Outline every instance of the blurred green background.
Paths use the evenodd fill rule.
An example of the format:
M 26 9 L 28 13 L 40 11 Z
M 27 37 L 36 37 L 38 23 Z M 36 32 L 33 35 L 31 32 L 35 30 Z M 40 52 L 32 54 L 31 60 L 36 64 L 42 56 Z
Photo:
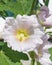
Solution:
M 32 4 L 33 0 L 0 0 L 0 15 L 5 16 L 16 16 L 18 14 L 29 14 Z

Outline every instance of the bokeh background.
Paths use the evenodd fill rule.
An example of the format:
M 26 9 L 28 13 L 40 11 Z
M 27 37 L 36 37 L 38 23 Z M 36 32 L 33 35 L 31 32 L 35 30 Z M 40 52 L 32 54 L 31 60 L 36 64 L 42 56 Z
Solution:
M 25 14 L 29 14 L 30 12 L 33 1 L 34 0 L 0 0 L 0 16 L 6 17 L 9 16 L 14 16 L 14 17 L 18 14 L 23 14 L 21 15 Z M 50 10 L 50 13 L 52 13 L 52 0 L 49 0 L 49 4 L 48 6 Z M 39 0 L 39 2 L 44 5 L 43 0 Z M 36 6 L 35 4 L 35 7 L 37 7 L 33 9 L 35 10 L 37 8 L 38 10 L 39 6 L 38 5 Z M 38 0 L 35 0 L 36 5 L 38 1 Z M 48 1 L 48 0 L 47 0 L 47 1 Z

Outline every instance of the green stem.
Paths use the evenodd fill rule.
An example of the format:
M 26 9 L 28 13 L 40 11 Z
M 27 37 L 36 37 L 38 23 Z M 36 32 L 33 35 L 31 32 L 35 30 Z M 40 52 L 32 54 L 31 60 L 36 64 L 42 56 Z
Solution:
M 33 14 L 34 6 L 36 0 L 33 0 L 30 12 L 30 15 Z
M 31 64 L 29 65 L 34 65 L 35 61 L 33 58 L 31 61 Z
M 39 3 L 39 0 L 33 0 L 30 12 L 30 15 L 35 13 L 35 15 L 37 11 L 37 7 Z M 35 10 L 34 11 L 34 9 L 35 9 Z
M 30 65 L 34 65 L 36 60 L 35 59 L 37 55 L 36 54 L 34 51 L 30 51 L 29 54 L 30 58 L 31 56 L 31 61 Z

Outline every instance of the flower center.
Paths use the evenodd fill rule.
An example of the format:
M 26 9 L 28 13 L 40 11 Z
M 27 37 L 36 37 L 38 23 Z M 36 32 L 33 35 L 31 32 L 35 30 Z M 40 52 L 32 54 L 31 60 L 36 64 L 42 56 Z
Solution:
M 29 36 L 26 30 L 22 29 L 20 29 L 16 31 L 16 38 L 21 41 L 22 41 L 26 40 Z

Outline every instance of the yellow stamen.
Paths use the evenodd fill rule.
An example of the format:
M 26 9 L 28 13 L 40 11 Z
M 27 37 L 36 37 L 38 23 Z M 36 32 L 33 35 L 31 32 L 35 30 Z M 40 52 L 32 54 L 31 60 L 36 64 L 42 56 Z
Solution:
M 16 34 L 16 38 L 21 41 L 23 41 L 29 37 L 29 35 L 28 35 L 26 30 L 22 29 L 18 29 L 20 30 L 17 30 Z

